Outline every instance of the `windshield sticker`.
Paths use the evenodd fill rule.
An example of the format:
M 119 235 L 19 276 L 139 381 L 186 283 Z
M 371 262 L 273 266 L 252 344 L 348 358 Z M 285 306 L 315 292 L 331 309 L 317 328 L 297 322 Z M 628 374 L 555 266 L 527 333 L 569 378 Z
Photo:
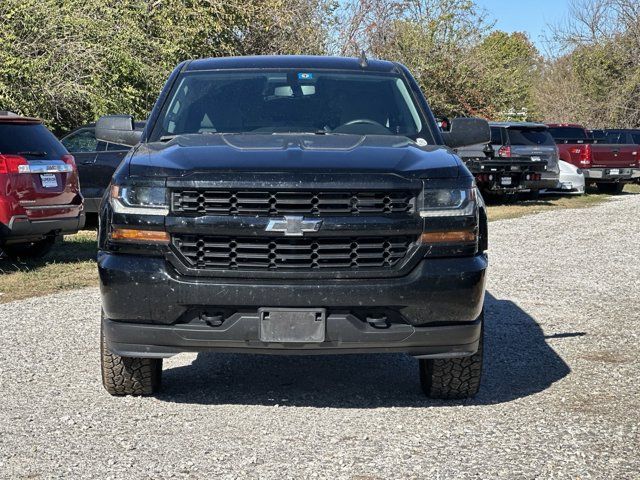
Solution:
M 298 79 L 301 80 L 309 80 L 313 79 L 313 74 L 311 73 L 298 73 Z
M 417 145 L 423 147 L 428 145 L 428 143 L 425 139 L 421 138 L 417 138 L 416 141 Z

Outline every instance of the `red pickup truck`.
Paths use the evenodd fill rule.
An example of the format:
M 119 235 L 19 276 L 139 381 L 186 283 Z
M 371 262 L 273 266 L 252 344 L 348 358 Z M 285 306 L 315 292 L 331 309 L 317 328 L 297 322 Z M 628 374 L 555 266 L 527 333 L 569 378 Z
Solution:
M 634 181 L 640 177 L 640 145 L 634 143 L 630 136 L 616 134 L 606 135 L 602 138 L 595 140 L 591 137 L 586 129 L 580 125 L 572 124 L 548 124 L 549 131 L 556 141 L 559 150 L 560 160 L 573 164 L 583 170 L 587 184 L 595 184 L 600 191 L 607 193 L 620 193 L 626 184 Z

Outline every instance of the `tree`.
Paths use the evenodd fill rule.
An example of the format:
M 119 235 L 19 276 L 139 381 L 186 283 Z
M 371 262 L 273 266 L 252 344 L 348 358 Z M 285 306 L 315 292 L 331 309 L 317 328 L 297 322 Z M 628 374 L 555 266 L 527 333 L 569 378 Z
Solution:
M 61 132 L 92 121 L 105 113 L 130 113 L 139 118 L 146 117 L 167 75 L 180 61 L 191 58 L 270 53 L 324 53 L 328 37 L 327 33 L 334 3 L 328 0 L 247 0 L 1 0 L 0 5 L 0 108 L 43 118 L 48 125 Z
M 500 31 L 495 31 L 483 39 L 479 45 L 471 50 L 471 61 L 475 63 L 476 68 L 474 68 L 479 86 L 483 89 L 487 101 L 484 108 L 488 118 L 498 120 L 534 120 L 537 116 L 533 88 L 538 81 L 541 59 L 537 50 L 525 34 L 518 32 L 510 34 Z
M 366 0 L 350 2 L 341 13 L 338 23 L 342 36 L 338 37 L 342 43 L 340 51 L 354 54 L 362 49 L 375 57 L 398 61 L 406 65 L 413 73 L 434 110 L 439 114 L 448 116 L 465 115 L 488 115 L 493 112 L 487 109 L 486 90 L 479 84 L 475 71 L 477 64 L 472 58 L 472 51 L 491 29 L 492 25 L 487 19 L 485 13 L 470 0 L 411 0 L 390 2 L 382 0 Z
M 572 3 L 568 20 L 554 28 L 552 41 L 561 55 L 546 63 L 541 83 L 536 89 L 540 109 L 544 118 L 553 121 L 570 116 L 565 112 L 571 112 L 571 120 L 594 128 L 617 127 L 640 127 L 640 4 L 635 0 L 577 0 Z

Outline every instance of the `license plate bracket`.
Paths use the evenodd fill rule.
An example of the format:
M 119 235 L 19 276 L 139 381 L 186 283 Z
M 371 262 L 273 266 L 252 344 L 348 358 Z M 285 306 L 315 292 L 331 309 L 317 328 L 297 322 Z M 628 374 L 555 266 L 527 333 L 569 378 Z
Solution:
M 260 341 L 268 343 L 320 343 L 325 341 L 326 323 L 326 309 L 269 308 L 261 308 L 258 310 L 260 321 Z
M 42 185 L 45 188 L 53 188 L 58 187 L 58 184 L 57 179 L 55 174 L 41 174 L 40 177 Z

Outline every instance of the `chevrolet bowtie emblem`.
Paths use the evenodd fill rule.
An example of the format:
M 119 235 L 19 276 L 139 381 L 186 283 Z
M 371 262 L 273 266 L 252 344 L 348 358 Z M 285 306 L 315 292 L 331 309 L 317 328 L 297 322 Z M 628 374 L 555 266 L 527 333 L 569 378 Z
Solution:
M 323 221 L 320 219 L 305 219 L 301 216 L 285 216 L 281 219 L 276 219 L 270 220 L 265 230 L 269 232 L 282 232 L 286 236 L 303 236 L 304 233 L 319 231 Z

